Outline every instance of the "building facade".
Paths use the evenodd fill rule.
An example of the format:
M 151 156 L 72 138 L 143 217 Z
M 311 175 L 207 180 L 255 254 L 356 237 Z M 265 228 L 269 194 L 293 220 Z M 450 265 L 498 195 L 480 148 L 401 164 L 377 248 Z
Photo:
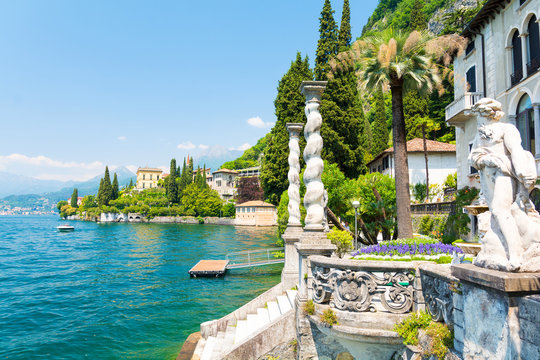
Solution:
M 157 188 L 158 181 L 163 178 L 163 170 L 156 168 L 138 168 L 137 172 L 137 176 L 136 189 L 139 190 L 143 190 L 153 188 Z
M 273 226 L 277 225 L 277 208 L 272 204 L 261 201 L 249 201 L 244 203 L 236 205 L 236 225 L 263 226 Z
M 438 141 L 426 140 L 428 156 L 429 176 L 429 180 L 431 184 L 442 184 L 446 181 L 447 176 L 456 172 L 456 145 L 444 143 Z M 423 144 L 423 139 L 416 138 L 407 142 L 407 151 L 409 171 L 409 181 L 410 185 L 426 182 L 426 169 Z M 394 153 L 393 148 L 389 148 L 377 155 L 367 166 L 370 172 L 377 172 L 394 177 L 395 172 L 394 167 Z
M 234 170 L 225 169 L 221 169 L 214 172 L 211 181 L 211 188 L 217 191 L 223 200 L 229 201 L 233 199 L 236 193 L 236 179 L 238 176 L 238 172 Z M 206 182 L 209 183 L 208 177 Z
M 540 0 L 488 0 L 462 34 L 470 40 L 466 52 L 454 59 L 454 86 L 455 100 L 446 109 L 446 122 L 456 127 L 456 149 L 458 176 L 458 187 L 471 186 L 479 187 L 479 178 L 476 170 L 469 165 L 467 159 L 477 128 L 476 119 L 469 115 L 469 111 L 474 104 L 483 97 L 493 98 L 501 103 L 506 116 L 500 121 L 515 124 L 521 135 L 523 147 L 535 156 L 538 171 L 540 168 L 540 71 L 540 45 L 539 30 Z

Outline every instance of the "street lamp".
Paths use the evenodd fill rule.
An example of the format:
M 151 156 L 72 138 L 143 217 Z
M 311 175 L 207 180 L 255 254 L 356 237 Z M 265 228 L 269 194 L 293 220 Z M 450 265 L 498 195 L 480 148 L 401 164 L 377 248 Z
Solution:
M 357 250 L 357 241 L 358 237 L 357 226 L 357 222 L 358 208 L 360 205 L 360 203 L 356 200 L 352 202 L 352 205 L 355 211 L 355 225 L 354 230 L 355 228 L 354 237 L 355 242 L 354 246 L 354 250 Z

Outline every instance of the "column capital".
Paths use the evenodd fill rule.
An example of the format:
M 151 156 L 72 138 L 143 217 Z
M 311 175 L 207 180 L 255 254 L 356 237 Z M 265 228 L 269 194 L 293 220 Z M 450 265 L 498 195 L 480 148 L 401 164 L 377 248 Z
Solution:
M 301 93 L 305 96 L 307 101 L 316 100 L 314 101 L 319 101 L 327 85 L 327 81 L 302 81 L 300 88 Z
M 536 109 L 540 108 L 540 103 L 532 103 L 532 106 Z
M 286 128 L 289 133 L 290 137 L 298 137 L 303 128 L 304 124 L 302 123 L 286 123 Z

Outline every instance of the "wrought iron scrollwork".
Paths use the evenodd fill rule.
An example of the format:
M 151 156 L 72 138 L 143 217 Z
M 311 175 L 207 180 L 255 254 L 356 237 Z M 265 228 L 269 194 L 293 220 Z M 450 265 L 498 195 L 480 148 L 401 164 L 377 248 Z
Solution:
M 450 288 L 450 283 L 444 279 L 426 274 L 427 273 L 421 273 L 421 277 L 423 294 L 427 310 L 435 321 L 443 321 L 448 324 L 453 323 L 453 296 L 452 291 Z
M 382 277 L 371 272 L 365 271 L 355 271 L 348 269 L 327 268 L 319 266 L 312 267 L 314 296 L 313 300 L 317 303 L 325 303 L 329 301 L 330 306 L 342 310 L 357 312 L 376 311 L 375 300 L 379 300 L 385 310 L 392 313 L 406 313 L 411 310 L 413 302 L 413 288 L 414 272 L 408 271 L 383 272 Z

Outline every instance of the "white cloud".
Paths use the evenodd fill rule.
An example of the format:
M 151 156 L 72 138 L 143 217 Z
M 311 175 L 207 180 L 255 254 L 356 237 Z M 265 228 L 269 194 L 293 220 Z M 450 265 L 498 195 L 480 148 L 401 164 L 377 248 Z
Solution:
M 131 171 L 131 172 L 136 173 L 138 169 L 138 166 L 132 165 L 128 165 L 125 167 Z
M 76 162 L 66 162 L 52 159 L 42 155 L 31 157 L 26 155 L 13 153 L 9 155 L 0 155 L 0 171 L 12 173 L 31 177 L 44 180 L 54 180 L 69 181 L 67 180 L 83 181 L 87 180 L 103 172 L 105 165 L 99 161 L 95 161 L 90 163 Z
M 253 117 L 248 119 L 247 122 L 250 125 L 254 127 L 261 128 L 268 128 L 273 126 L 275 124 L 272 122 L 264 122 L 261 118 L 257 116 L 258 117 Z
M 252 147 L 251 146 L 249 143 L 244 143 L 244 144 L 237 147 L 233 147 L 229 148 L 229 150 L 233 150 L 244 151 Z
M 199 144 L 199 145 L 198 147 L 203 150 L 205 150 L 209 148 L 209 146 L 204 144 Z
M 125 141 L 127 139 L 126 136 L 119 136 L 117 139 L 121 141 Z
M 177 146 L 179 150 L 180 149 L 184 149 L 187 150 L 194 149 L 196 147 L 191 141 L 187 141 L 187 142 L 182 143 Z

